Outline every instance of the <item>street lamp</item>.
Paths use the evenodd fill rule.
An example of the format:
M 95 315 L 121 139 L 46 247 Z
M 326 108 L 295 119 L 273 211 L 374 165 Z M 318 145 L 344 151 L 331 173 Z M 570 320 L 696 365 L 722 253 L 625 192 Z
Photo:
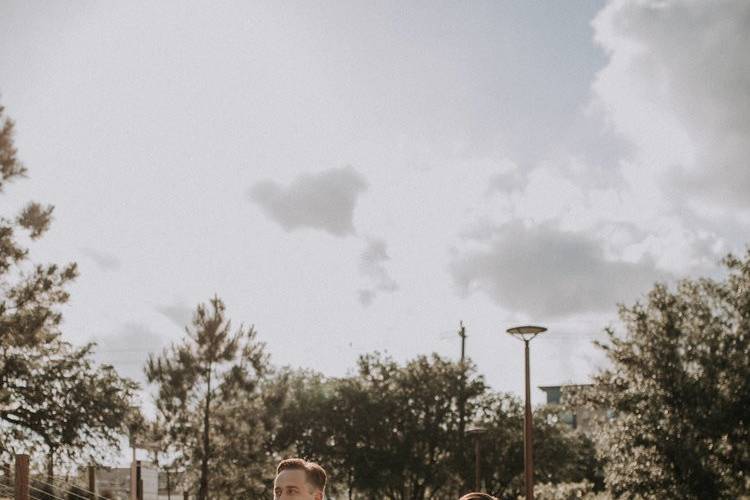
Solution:
M 482 435 L 486 434 L 487 430 L 485 428 L 477 427 L 472 427 L 466 430 L 466 434 L 474 437 L 475 457 L 475 491 L 481 491 L 481 471 L 480 448 L 480 439 Z
M 525 408 L 524 431 L 524 470 L 525 496 L 526 500 L 533 500 L 534 496 L 533 487 L 533 476 L 532 419 L 530 397 L 530 381 L 529 358 L 529 342 L 538 335 L 546 331 L 546 327 L 536 326 L 519 326 L 507 330 L 508 333 L 522 340 L 525 345 Z

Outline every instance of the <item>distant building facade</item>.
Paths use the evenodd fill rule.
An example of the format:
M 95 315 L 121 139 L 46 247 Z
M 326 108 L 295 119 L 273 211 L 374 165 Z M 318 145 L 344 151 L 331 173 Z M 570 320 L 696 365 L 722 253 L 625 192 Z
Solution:
M 558 415 L 558 419 L 572 428 L 588 435 L 594 432 L 596 419 L 604 418 L 607 414 L 606 410 L 592 411 L 588 409 L 580 407 L 568 407 L 564 409 L 560 408 Z M 566 389 L 584 389 L 593 385 L 589 384 L 566 384 L 554 386 L 538 386 L 546 394 L 546 405 L 554 407 L 562 405 L 562 396 Z
M 97 494 L 113 500 L 129 500 L 131 489 L 131 467 L 114 468 L 98 467 L 95 473 L 95 481 Z M 142 500 L 159 500 L 158 493 L 158 479 L 159 473 L 157 468 L 149 462 L 142 461 L 138 461 L 140 478 L 142 487 Z

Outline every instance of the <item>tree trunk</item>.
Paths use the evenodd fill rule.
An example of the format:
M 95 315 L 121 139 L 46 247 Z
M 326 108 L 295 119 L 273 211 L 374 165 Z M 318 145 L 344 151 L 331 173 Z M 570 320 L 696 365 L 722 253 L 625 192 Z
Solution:
M 199 500 L 208 500 L 208 470 L 210 439 L 209 435 L 210 415 L 211 389 L 211 363 L 209 366 L 207 377 L 207 389 L 205 406 L 203 420 L 203 441 L 202 445 L 203 451 L 201 463 L 201 473 L 199 493 Z

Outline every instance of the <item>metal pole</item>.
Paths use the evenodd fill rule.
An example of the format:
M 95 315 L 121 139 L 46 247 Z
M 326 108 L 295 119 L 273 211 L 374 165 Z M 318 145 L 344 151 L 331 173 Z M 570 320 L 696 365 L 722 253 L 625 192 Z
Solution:
M 168 500 L 171 500 L 171 490 L 170 475 L 168 467 L 166 470 L 166 476 L 167 496 Z
M 480 442 L 479 435 L 475 435 L 475 491 L 481 491 L 481 471 L 480 448 Z
M 532 418 L 530 398 L 530 378 L 529 345 L 529 340 L 524 339 L 525 347 L 525 415 L 524 438 L 524 476 L 526 496 L 526 500 L 533 500 L 534 496 L 533 485 L 533 471 L 532 426 Z

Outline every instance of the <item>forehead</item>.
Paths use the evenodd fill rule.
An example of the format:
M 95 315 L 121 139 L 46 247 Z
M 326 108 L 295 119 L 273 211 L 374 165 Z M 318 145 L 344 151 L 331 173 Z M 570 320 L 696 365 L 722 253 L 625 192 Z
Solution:
M 304 486 L 308 482 L 305 470 L 293 469 L 282 470 L 276 477 L 275 482 L 275 486 Z

